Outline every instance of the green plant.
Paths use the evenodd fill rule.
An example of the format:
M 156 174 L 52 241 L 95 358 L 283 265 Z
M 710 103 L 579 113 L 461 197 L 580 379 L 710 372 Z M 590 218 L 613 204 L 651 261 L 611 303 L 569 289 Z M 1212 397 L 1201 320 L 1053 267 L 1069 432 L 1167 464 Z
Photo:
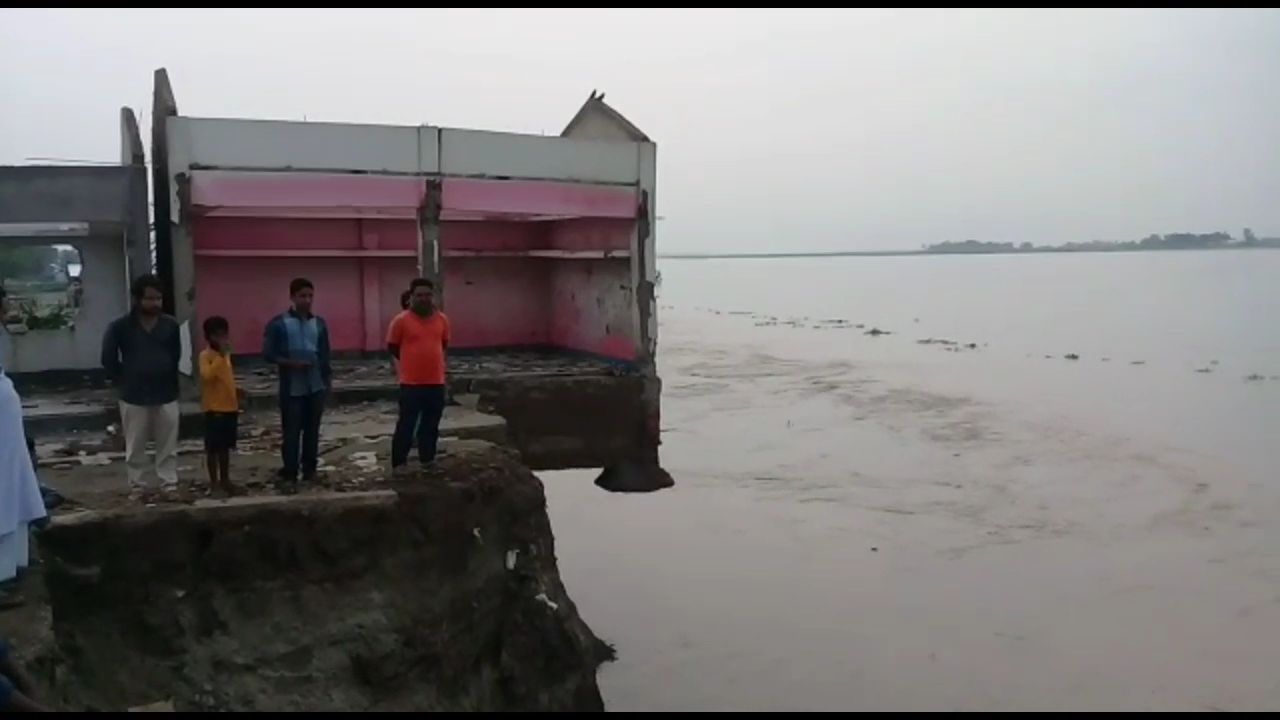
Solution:
M 23 324 L 30 330 L 50 330 L 68 328 L 73 328 L 75 311 L 64 304 L 41 307 L 33 301 L 18 302 L 11 310 L 6 322 Z

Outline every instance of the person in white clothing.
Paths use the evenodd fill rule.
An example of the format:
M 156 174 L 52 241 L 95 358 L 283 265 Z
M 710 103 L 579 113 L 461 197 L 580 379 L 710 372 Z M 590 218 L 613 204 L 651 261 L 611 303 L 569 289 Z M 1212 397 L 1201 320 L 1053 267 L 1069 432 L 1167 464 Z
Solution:
M 8 584 L 29 562 L 30 525 L 47 516 L 36 475 L 27 446 L 23 423 L 21 400 L 4 368 L 0 364 L 0 584 Z M 5 291 L 0 287 L 0 319 L 4 316 L 6 309 Z M 5 593 L 0 599 L 6 601 L 15 597 Z M 6 332 L 0 326 L 0 336 Z
M 126 464 L 131 496 L 140 498 L 149 491 L 148 477 L 153 470 L 164 493 L 169 494 L 178 492 L 177 457 L 179 414 L 179 363 L 181 356 L 181 336 L 177 321 L 162 312 L 163 292 L 159 280 L 153 275 L 143 275 L 135 280 L 131 289 L 133 304 L 131 312 L 113 322 L 106 331 L 103 341 L 101 363 L 118 388 L 125 446 Z M 155 444 L 155 460 L 153 466 L 146 453 L 149 441 Z

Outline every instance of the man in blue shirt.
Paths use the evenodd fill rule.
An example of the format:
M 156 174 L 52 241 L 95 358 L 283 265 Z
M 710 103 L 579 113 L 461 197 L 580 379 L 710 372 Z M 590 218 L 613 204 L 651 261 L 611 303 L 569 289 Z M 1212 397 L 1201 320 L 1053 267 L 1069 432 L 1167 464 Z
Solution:
M 325 398 L 331 379 L 330 341 L 326 322 L 312 312 L 315 291 L 312 283 L 303 277 L 290 282 L 291 309 L 271 320 L 265 328 L 263 354 L 266 360 L 279 368 L 279 396 L 283 436 L 282 446 L 283 466 L 281 473 L 282 490 L 295 491 L 300 470 L 304 481 L 314 481 L 318 464 L 319 431 Z

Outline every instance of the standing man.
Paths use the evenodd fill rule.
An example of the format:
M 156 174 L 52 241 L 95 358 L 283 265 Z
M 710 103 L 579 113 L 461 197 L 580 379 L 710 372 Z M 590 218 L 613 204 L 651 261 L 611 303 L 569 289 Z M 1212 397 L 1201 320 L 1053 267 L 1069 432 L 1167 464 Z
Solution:
M 11 381 L 0 364 L 0 610 L 23 604 L 15 585 L 10 584 L 29 563 L 30 527 L 40 522 L 47 515 L 24 433 L 22 403 Z M 5 681 L 3 674 L 4 650 L 0 639 L 0 711 L 4 711 Z M 5 290 L 0 286 L 0 320 L 7 311 Z M 6 331 L 0 321 L 0 337 L 5 337 Z
M 331 379 L 330 341 L 326 323 L 323 319 L 313 314 L 314 285 L 306 278 L 296 278 L 290 283 L 291 309 L 271 320 L 265 328 L 263 354 L 265 359 L 279 368 L 279 392 L 283 437 L 282 447 L 283 467 L 280 475 L 283 491 L 295 491 L 300 469 L 304 481 L 313 482 L 317 473 L 319 432 L 325 398 Z
M 175 495 L 178 489 L 176 453 L 179 427 L 179 363 L 181 356 L 180 328 L 173 318 L 162 313 L 163 292 L 159 278 L 148 273 L 137 278 L 131 287 L 132 311 L 108 325 L 102 345 L 101 364 L 118 387 L 130 497 L 140 500 L 149 486 L 146 476 L 153 467 L 164 494 Z M 147 458 L 147 442 L 155 443 L 154 467 Z
M 392 442 L 392 467 L 397 468 L 406 464 L 416 428 L 417 440 L 421 463 L 425 466 L 434 460 L 437 448 L 439 425 L 445 405 L 446 353 L 450 338 L 450 325 L 447 317 L 435 307 L 433 282 L 419 277 L 410 283 L 410 308 L 396 316 L 390 325 L 387 342 L 389 352 L 397 359 L 399 380 L 399 413 Z

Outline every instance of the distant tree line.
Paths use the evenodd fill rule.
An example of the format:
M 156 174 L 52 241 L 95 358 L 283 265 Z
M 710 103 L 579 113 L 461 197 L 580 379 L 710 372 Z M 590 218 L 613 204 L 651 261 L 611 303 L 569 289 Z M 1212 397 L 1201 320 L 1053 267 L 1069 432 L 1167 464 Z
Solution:
M 1280 238 L 1258 238 L 1251 229 L 1245 228 L 1242 235 L 1244 239 L 1237 241 L 1227 232 L 1153 234 L 1136 241 L 1104 241 L 1074 242 L 1050 246 L 1037 246 L 1029 242 L 1016 243 L 1008 242 L 985 242 L 971 239 L 960 241 L 948 241 L 924 246 L 923 252 L 941 254 L 1022 253 L 1029 252 L 1088 252 L 1215 249 L 1246 247 L 1280 247 Z

